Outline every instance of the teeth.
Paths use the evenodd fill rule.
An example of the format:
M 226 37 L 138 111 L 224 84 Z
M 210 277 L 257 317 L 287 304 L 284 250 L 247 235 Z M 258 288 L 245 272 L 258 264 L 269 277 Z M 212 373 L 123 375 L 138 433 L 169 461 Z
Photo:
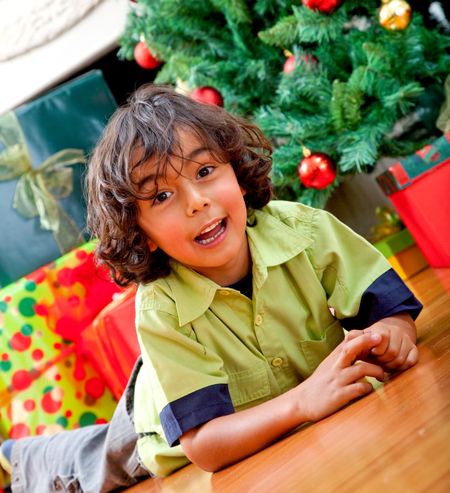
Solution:
M 201 240 L 196 240 L 201 244 L 206 245 L 212 242 L 218 237 L 225 231 L 225 227 L 223 225 L 218 232 L 213 236 L 210 238 L 205 239 Z
M 221 220 L 218 221 L 210 226 L 201 231 L 200 235 L 201 234 L 204 234 L 214 229 L 217 225 L 221 223 Z

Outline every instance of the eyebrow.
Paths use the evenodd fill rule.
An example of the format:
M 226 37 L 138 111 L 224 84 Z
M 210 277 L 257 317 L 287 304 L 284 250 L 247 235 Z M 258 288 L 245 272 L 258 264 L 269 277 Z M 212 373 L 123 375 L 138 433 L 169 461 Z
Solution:
M 210 148 L 206 147 L 200 147 L 196 149 L 195 149 L 184 158 L 189 161 L 193 161 L 196 157 L 204 152 L 210 152 L 211 150 Z
M 194 161 L 195 158 L 205 152 L 210 152 L 211 150 L 210 148 L 202 146 L 191 151 L 188 155 L 184 156 L 175 156 L 178 157 L 182 157 L 183 160 L 190 161 Z M 153 182 L 157 176 L 157 173 L 151 173 L 140 180 L 137 184 L 139 192 L 148 182 Z

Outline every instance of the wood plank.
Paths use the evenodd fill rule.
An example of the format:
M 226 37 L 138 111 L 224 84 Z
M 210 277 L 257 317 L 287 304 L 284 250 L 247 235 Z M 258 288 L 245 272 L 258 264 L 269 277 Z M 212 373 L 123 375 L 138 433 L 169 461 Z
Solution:
M 408 284 L 425 307 L 417 322 L 419 337 L 420 362 L 416 366 L 404 373 L 391 376 L 388 382 L 370 395 L 359 400 L 320 422 L 302 428 L 268 448 L 216 474 L 204 472 L 192 464 L 166 478 L 149 479 L 127 490 L 130 493 L 233 493 L 335 492 L 367 492 L 394 491 L 448 493 L 450 487 L 450 269 L 429 269 L 413 277 Z

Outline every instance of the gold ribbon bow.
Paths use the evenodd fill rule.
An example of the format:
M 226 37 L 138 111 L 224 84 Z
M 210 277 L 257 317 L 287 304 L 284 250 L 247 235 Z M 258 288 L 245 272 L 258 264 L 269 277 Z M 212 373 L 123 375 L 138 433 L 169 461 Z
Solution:
M 436 127 L 445 133 L 450 131 L 450 75 L 448 75 L 445 81 L 444 87 L 446 99 L 440 110 L 438 118 L 436 122 Z
M 33 218 L 39 216 L 41 229 L 51 230 L 62 254 L 81 244 L 84 240 L 76 224 L 60 206 L 58 200 L 69 196 L 72 192 L 73 170 L 69 166 L 86 162 L 84 152 L 79 149 L 65 149 L 56 153 L 48 158 L 37 168 L 32 168 L 31 160 L 19 122 L 12 111 L 0 116 L 0 182 L 19 178 L 14 195 L 13 206 L 21 215 L 27 218 Z
M 389 236 L 405 228 L 404 227 L 398 214 L 391 208 L 387 206 L 380 206 L 376 208 L 375 212 L 378 219 L 379 223 L 371 228 L 369 235 L 369 242 L 376 243 Z

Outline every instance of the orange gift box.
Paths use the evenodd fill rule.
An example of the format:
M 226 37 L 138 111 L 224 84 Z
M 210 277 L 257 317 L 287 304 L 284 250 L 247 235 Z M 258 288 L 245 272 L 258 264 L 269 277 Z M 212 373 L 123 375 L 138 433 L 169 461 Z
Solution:
M 82 350 L 101 375 L 108 386 L 118 400 L 125 388 L 135 362 L 140 353 L 135 327 L 135 287 L 131 287 L 121 293 L 116 294 L 113 301 L 101 311 L 92 323 L 82 334 Z

